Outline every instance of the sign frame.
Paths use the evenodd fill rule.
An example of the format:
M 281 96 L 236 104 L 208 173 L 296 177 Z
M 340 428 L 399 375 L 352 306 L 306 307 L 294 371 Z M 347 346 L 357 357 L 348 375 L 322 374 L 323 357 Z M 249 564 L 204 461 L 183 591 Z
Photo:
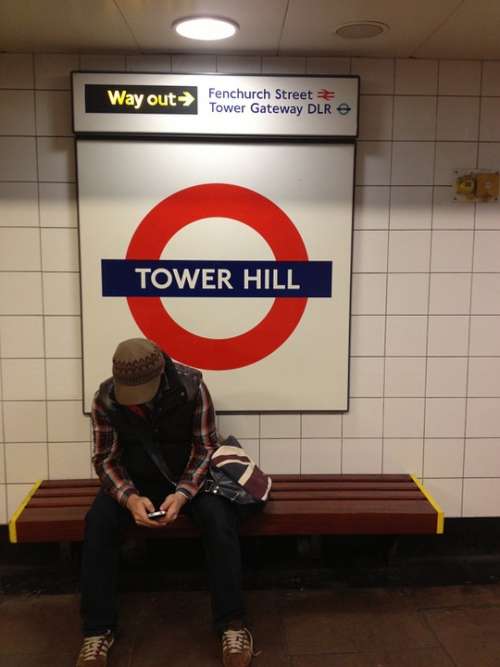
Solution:
M 218 414 L 340 414 L 350 412 L 350 393 L 352 296 L 353 284 L 352 280 L 354 225 L 354 213 L 357 154 L 357 141 L 359 130 L 359 109 L 360 79 L 359 75 L 301 75 L 297 74 L 283 75 L 257 75 L 247 74 L 199 73 L 186 75 L 173 73 L 112 71 L 108 72 L 86 70 L 72 72 L 72 125 L 76 140 L 74 145 L 78 195 L 78 143 L 93 140 L 103 141 L 140 139 L 141 141 L 174 142 L 202 141 L 208 143 L 305 144 L 353 144 L 353 164 L 350 231 L 351 237 L 351 252 L 349 260 L 349 279 L 347 338 L 347 364 L 346 409 L 301 409 L 285 410 L 279 409 L 217 410 Z M 347 135 L 337 134 L 246 134 L 192 132 L 188 133 L 176 132 L 155 132 L 141 133 L 134 130 L 119 131 L 113 130 L 78 130 L 76 119 L 75 86 L 75 77 L 82 74 L 97 75 L 131 75 L 139 79 L 145 75 L 161 76 L 198 77 L 212 76 L 222 79 L 228 77 L 240 78 L 253 77 L 261 79 L 275 78 L 280 79 L 352 79 L 357 80 L 355 119 L 355 132 Z M 85 410 L 85 378 L 83 360 L 83 299 L 81 299 L 82 307 L 81 325 L 82 337 L 82 386 L 83 390 L 82 405 L 83 413 L 89 415 Z M 77 195 L 78 222 L 80 227 L 80 199 Z M 79 287 L 81 297 L 84 290 L 80 273 Z M 79 243 L 80 263 L 81 261 L 81 244 Z
M 86 70 L 72 72 L 72 130 L 77 137 L 91 136 L 95 138 L 102 136 L 122 137 L 127 136 L 133 137 L 137 136 L 154 138 L 163 137 L 177 138 L 214 139 L 221 140 L 226 139 L 248 141 L 256 140 L 305 142 L 314 141 L 323 143 L 330 142 L 353 142 L 359 135 L 359 114 L 360 76 L 347 74 L 333 76 L 292 74 L 283 75 L 249 74 L 201 73 L 186 74 L 147 72 L 129 72 L 117 71 L 107 72 Z M 173 87 L 178 85 L 180 81 L 187 79 L 186 86 L 193 86 L 198 78 L 210 78 L 221 81 L 232 79 L 246 80 L 274 80 L 278 82 L 286 80 L 292 83 L 299 80 L 348 81 L 355 81 L 355 89 L 352 93 L 355 106 L 354 112 L 351 117 L 354 121 L 352 130 L 345 132 L 327 133 L 314 132 L 301 134 L 296 131 L 282 132 L 271 131 L 267 132 L 216 131 L 176 130 L 160 129 L 146 132 L 132 126 L 128 128 L 99 128 L 99 122 L 93 123 L 96 126 L 82 127 L 88 115 L 82 109 L 85 99 L 81 87 L 87 85 L 83 77 L 95 78 L 98 82 L 104 76 L 115 77 L 126 77 L 132 80 L 147 76 L 156 79 L 175 77 L 175 83 L 169 84 Z M 195 116 L 187 114 L 187 121 L 192 121 Z M 150 117 L 157 114 L 142 114 Z M 173 118 L 169 113 L 166 117 Z M 95 114 L 101 117 L 105 114 Z M 122 114 L 111 114 L 117 116 Z

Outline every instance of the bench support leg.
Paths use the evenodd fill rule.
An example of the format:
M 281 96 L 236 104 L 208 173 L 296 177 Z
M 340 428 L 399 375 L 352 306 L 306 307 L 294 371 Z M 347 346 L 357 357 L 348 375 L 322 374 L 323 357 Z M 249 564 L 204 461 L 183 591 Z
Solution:
M 79 552 L 76 543 L 65 541 L 60 543 L 59 544 L 59 559 L 62 570 L 69 574 L 79 573 Z
M 398 536 L 394 536 L 390 542 L 388 547 L 387 556 L 387 562 L 388 566 L 393 565 L 398 555 L 399 541 Z
M 60 542 L 59 545 L 59 554 L 61 563 L 68 566 L 71 565 L 72 559 L 72 551 L 71 542 Z
M 321 535 L 313 535 L 309 536 L 297 536 L 297 553 L 300 559 L 303 560 L 320 561 L 322 557 L 322 540 Z

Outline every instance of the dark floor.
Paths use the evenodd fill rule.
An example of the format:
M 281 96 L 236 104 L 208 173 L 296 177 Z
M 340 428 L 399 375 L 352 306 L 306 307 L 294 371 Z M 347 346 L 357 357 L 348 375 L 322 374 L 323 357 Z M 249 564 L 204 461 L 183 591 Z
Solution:
M 263 652 L 254 659 L 254 667 L 496 667 L 500 664 L 500 584 L 424 588 L 356 589 L 341 587 L 327 590 L 265 591 L 249 591 L 248 596 L 250 624 L 254 632 L 256 649 Z M 209 599 L 205 592 L 175 592 L 127 593 L 122 596 L 122 622 L 121 635 L 110 655 L 109 667 L 215 667 L 221 664 L 219 646 L 212 633 L 209 618 Z M 4 595 L 0 597 L 0 664 L 4 667 L 63 667 L 74 665 L 80 642 L 77 594 L 58 595 Z
M 288 538 L 243 539 L 242 545 L 249 618 L 259 656 L 254 659 L 253 667 L 500 667 L 500 519 L 447 522 L 445 536 L 342 536 L 305 541 Z M 220 647 L 212 631 L 201 544 L 196 541 L 156 541 L 125 545 L 122 554 L 121 634 L 112 651 L 108 667 L 220 667 Z M 73 667 L 81 644 L 78 605 L 79 544 L 61 552 L 57 544 L 10 545 L 0 531 L 0 667 Z

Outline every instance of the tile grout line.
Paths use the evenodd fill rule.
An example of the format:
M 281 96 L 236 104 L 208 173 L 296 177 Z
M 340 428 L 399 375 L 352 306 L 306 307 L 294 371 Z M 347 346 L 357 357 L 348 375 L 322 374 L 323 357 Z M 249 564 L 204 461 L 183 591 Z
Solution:
M 303 474 L 302 473 L 302 463 L 303 445 L 302 432 L 303 434 L 302 419 L 302 413 L 300 413 L 299 416 L 299 475 Z
M 433 475 L 432 477 L 428 477 L 427 480 L 462 480 L 461 476 L 455 476 Z M 494 480 L 500 480 L 498 476 L 475 475 L 466 479 L 483 480 L 491 481 Z M 18 445 L 22 448 L 24 445 L 43 444 L 39 442 L 15 442 L 10 444 Z M 89 445 L 88 440 L 73 441 L 68 443 L 74 445 Z M 20 481 L 22 482 L 11 482 L 8 486 L 17 485 L 26 485 L 31 486 L 32 482 Z M 53 441 L 59 445 L 64 445 L 68 444 L 65 440 L 61 441 Z M 266 471 L 271 477 L 275 474 L 284 474 L 280 472 Z M 489 515 L 482 515 L 478 518 L 489 518 Z M 371 473 L 345 473 L 348 474 L 373 474 Z M 451 518 L 462 518 L 455 515 Z M 398 473 L 386 473 L 392 475 Z M 336 475 L 338 473 L 331 473 Z
M 425 276 L 430 274 L 426 271 L 397 271 L 385 272 L 381 271 L 377 272 L 373 271 L 364 272 L 356 271 L 352 275 L 359 276 L 385 276 L 389 275 L 406 276 Z M 50 227 L 19 227 L 9 226 L 1 227 L 0 225 L 0 229 L 11 229 L 15 230 L 32 229 L 67 229 L 76 230 L 76 228 Z M 449 271 L 443 270 L 431 272 L 436 275 L 471 275 L 473 271 Z M 0 273 L 40 273 L 41 271 L 37 269 L 0 269 Z M 43 273 L 52 274 L 79 274 L 80 270 L 77 269 L 73 270 L 62 269 L 58 270 L 47 270 Z M 500 275 L 500 271 L 475 271 L 473 275 Z M 484 232 L 491 231 L 498 234 L 497 230 L 478 230 Z M 395 314 L 406 315 L 411 315 L 415 313 L 402 313 Z M 494 315 L 500 315 L 500 311 L 497 313 L 487 313 Z M 447 231 L 463 231 L 461 230 L 444 230 Z M 463 230 L 472 232 L 475 230 Z M 427 313 L 416 313 L 425 315 Z M 426 233 L 432 230 L 425 230 Z M 441 313 L 447 315 L 450 313 Z M 460 313 L 466 315 L 469 313 Z
M 384 470 L 385 452 L 385 428 L 386 394 L 387 352 L 388 310 L 388 301 L 389 283 L 390 251 L 391 225 L 392 185 L 394 162 L 394 150 L 393 152 L 394 138 L 395 106 L 396 72 L 396 60 L 392 58 L 393 68 L 393 73 L 391 121 L 391 145 L 388 180 L 389 181 L 388 194 L 387 242 L 386 272 L 385 287 L 384 331 L 383 368 L 382 405 L 381 460 L 380 471 L 382 474 Z
M 462 458 L 462 480 L 460 506 L 460 516 L 464 516 L 465 478 L 465 471 L 467 448 L 467 434 L 469 414 L 468 408 L 469 403 L 470 369 L 472 318 L 474 275 L 476 236 L 477 214 L 477 202 L 474 202 L 474 219 L 472 241 L 472 261 L 469 290 L 469 309 L 468 320 L 467 343 L 466 372 L 466 394 L 464 418 L 464 436 L 463 440 L 464 444 Z M 477 130 L 477 137 L 475 167 L 478 168 L 479 162 L 480 138 L 481 134 L 481 117 L 483 101 L 482 96 L 484 66 L 481 62 L 480 86 L 479 107 Z
M 344 436 L 344 440 L 354 440 L 358 441 L 375 440 L 381 440 L 380 436 L 375 436 Z M 399 436 L 388 436 L 386 440 L 419 440 L 419 434 L 413 435 Z M 473 436 L 469 439 L 484 441 L 496 441 L 500 443 L 500 438 L 496 436 Z M 340 440 L 340 435 L 338 436 L 309 436 L 307 440 Z M 457 440 L 462 436 L 429 436 L 426 440 Z M 89 437 L 83 440 L 78 438 L 73 438 L 61 440 L 53 438 L 53 442 L 89 442 L 90 434 Z M 23 443 L 40 444 L 40 440 L 7 440 L 8 443 L 12 444 L 16 442 Z M 276 437 L 267 437 L 266 440 L 279 441 L 283 440 L 298 439 L 281 436 Z M 500 475 L 486 475 L 488 477 L 500 479 Z M 81 400 L 75 400 L 70 402 L 81 404 Z M 248 440 L 258 440 L 258 438 L 241 438 Z M 29 403 L 34 402 L 40 403 L 44 401 L 25 401 Z M 7 403 L 19 403 L 19 401 L 8 401 Z M 443 475 L 446 477 L 457 477 L 454 475 Z M 484 475 L 475 475 L 475 477 L 482 478 Z M 51 401 L 54 402 L 62 402 L 60 401 Z
M 259 449 L 259 466 L 261 466 L 262 456 L 262 412 L 259 413 L 258 424 Z M 263 64 L 263 56 L 259 57 L 259 68 L 260 72 L 262 72 Z
M 94 435 L 91 415 L 85 415 L 87 418 L 88 437 L 87 441 L 82 441 L 87 443 L 87 449 L 89 456 L 88 465 L 89 475 L 93 480 L 98 478 L 93 465 L 94 443 Z M 79 296 L 80 304 L 79 313 L 72 317 L 79 317 L 80 323 L 79 327 L 80 345 L 82 353 L 81 363 L 83 364 L 83 340 L 82 336 L 83 320 L 83 316 L 81 298 L 81 258 L 80 237 L 78 232 L 77 236 L 78 248 L 78 268 Z M 74 177 L 75 187 L 75 198 L 77 222 L 77 229 L 79 233 L 79 227 L 78 208 L 79 204 L 78 195 L 78 185 L 77 166 L 75 161 L 74 169 L 75 171 Z M 78 54 L 79 69 L 82 70 L 82 54 Z M 125 61 L 124 66 L 126 71 L 128 71 L 128 66 L 127 55 L 125 55 Z M 83 376 L 82 379 L 82 396 L 79 400 L 81 405 L 84 398 L 83 393 Z M 169 55 L 170 70 L 171 72 L 172 57 Z M 76 151 L 76 138 L 74 148 Z M 218 421 L 217 423 L 217 432 L 218 430 Z
M 48 386 L 46 350 L 46 338 L 45 309 L 45 297 L 43 263 L 43 243 L 41 221 L 40 188 L 40 164 L 38 134 L 38 105 L 37 100 L 35 55 L 33 52 L 32 56 L 33 62 L 34 84 L 33 97 L 34 95 L 35 147 L 36 180 L 37 186 L 37 210 L 39 233 L 40 274 L 41 294 L 41 311 L 42 333 L 42 342 L 44 354 L 43 360 L 45 405 L 45 440 L 46 472 L 47 476 L 50 480 L 50 468 L 48 438 L 48 404 L 47 400 L 48 394 Z
M 0 524 L 3 523 L 4 518 L 7 523 L 9 518 L 8 513 L 7 474 L 7 456 L 6 439 L 5 416 L 3 397 L 4 396 L 3 381 L 3 368 L 2 345 L 2 338 L 0 334 L 0 395 L 2 398 L 2 405 L 0 405 L 1 429 L 3 450 L 2 454 L 4 475 L 3 492 L 5 517 L 0 517 Z
M 346 413 L 340 413 L 340 474 L 343 474 L 344 464 L 344 417 Z M 352 239 L 354 240 L 355 229 L 354 228 L 354 216 L 355 198 L 356 182 L 354 178 L 353 183 L 353 197 L 352 204 L 353 208 L 352 217 Z M 349 354 L 350 356 L 348 360 L 349 370 L 348 386 L 350 393 L 351 383 L 351 378 L 350 378 L 352 367 L 351 362 L 353 357 L 351 353 L 352 349 L 351 345 L 349 345 Z M 350 306 L 351 310 L 349 328 L 351 340 L 352 336 L 352 274 L 351 277 L 351 299 Z M 353 59 L 349 57 L 348 74 L 352 74 Z M 347 396 L 349 404 L 352 396 Z M 355 164 L 353 168 L 357 168 Z
M 429 619 L 427 610 L 418 609 L 417 614 L 421 617 L 424 624 L 435 639 L 438 645 L 442 651 L 448 658 L 453 667 L 459 667 L 447 649 L 447 648 L 441 641 L 439 637 L 435 631 Z
M 343 475 L 344 461 L 344 417 L 346 413 L 340 413 L 340 464 L 339 473 Z M 353 200 L 352 207 L 353 205 L 352 220 L 352 239 L 354 240 L 355 229 L 354 228 L 354 218 L 355 196 L 356 183 L 354 178 L 353 185 Z M 350 391 L 351 385 L 351 380 L 350 376 L 352 368 L 351 362 L 353 358 L 351 352 L 353 347 L 349 346 L 349 356 L 348 363 L 349 371 L 348 386 Z M 352 338 L 352 274 L 351 277 L 351 308 L 349 328 L 350 328 L 350 338 Z M 352 74 L 352 58 L 349 57 L 348 74 Z M 347 396 L 349 404 L 352 396 Z
M 434 149 L 432 175 L 431 201 L 430 224 L 430 238 L 428 268 L 427 304 L 426 327 L 426 342 L 424 368 L 424 391 L 423 414 L 422 445 L 421 472 L 422 483 L 425 479 L 425 466 L 426 430 L 428 387 L 429 365 L 429 337 L 430 327 L 431 305 L 432 267 L 433 242 L 434 228 L 435 194 L 435 185 L 437 154 L 437 137 L 439 102 L 438 104 L 440 69 L 440 63 L 438 61 L 435 117 L 434 138 Z

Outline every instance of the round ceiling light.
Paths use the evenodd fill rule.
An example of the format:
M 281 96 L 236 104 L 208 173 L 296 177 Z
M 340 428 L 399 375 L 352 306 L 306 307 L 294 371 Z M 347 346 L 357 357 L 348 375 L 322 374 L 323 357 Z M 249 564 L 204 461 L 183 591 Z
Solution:
M 232 20 L 220 17 L 197 16 L 193 16 L 176 20 L 172 25 L 178 34 L 185 38 L 206 41 L 213 41 L 226 39 L 234 35 L 239 29 L 239 25 Z
M 359 39 L 375 37 L 390 29 L 387 24 L 377 21 L 357 21 L 344 24 L 338 27 L 335 32 L 341 37 L 347 39 Z

